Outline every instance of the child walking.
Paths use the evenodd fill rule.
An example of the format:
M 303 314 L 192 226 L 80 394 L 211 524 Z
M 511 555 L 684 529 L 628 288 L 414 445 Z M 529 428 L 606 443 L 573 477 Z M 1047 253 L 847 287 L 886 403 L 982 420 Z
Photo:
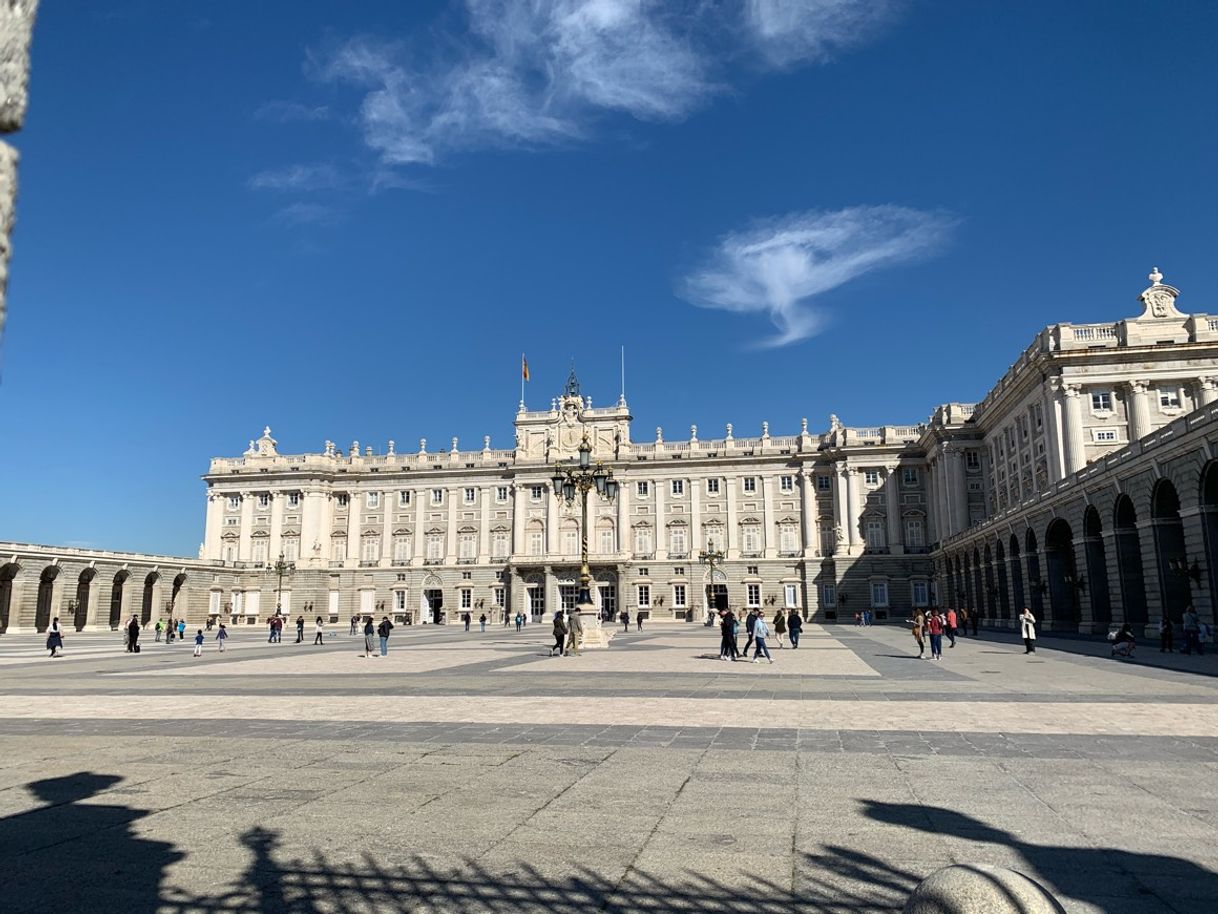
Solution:
M 194 641 L 195 645 L 194 649 L 193 656 L 200 657 L 202 654 L 204 639 L 204 634 L 202 629 L 198 629 Z
M 225 644 L 228 637 L 228 633 L 225 625 L 222 621 L 219 626 L 216 637 L 219 652 L 223 653 L 225 650 Z

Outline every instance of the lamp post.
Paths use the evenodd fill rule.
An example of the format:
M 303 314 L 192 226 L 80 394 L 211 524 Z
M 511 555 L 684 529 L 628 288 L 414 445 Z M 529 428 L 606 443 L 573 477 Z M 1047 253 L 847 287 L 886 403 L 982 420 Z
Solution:
M 715 583 L 715 567 L 723 563 L 726 557 L 724 552 L 714 549 L 699 551 L 699 563 L 708 565 L 710 569 L 710 583 L 712 595 Z M 709 605 L 710 601 L 708 599 L 707 617 L 704 625 L 714 626 L 714 611 L 716 607 Z
M 281 615 L 281 603 L 282 581 L 285 574 L 292 574 L 295 570 L 295 563 L 286 561 L 282 551 L 272 568 L 277 575 L 276 602 L 276 615 Z
M 570 507 L 578 497 L 581 514 L 580 537 L 580 583 L 577 606 L 581 616 L 591 614 L 595 619 L 595 624 L 585 629 L 585 646 L 597 646 L 598 637 L 588 637 L 588 629 L 600 630 L 600 618 L 593 612 L 590 591 L 591 579 L 588 556 L 588 526 L 587 495 L 594 489 L 606 502 L 613 502 L 618 494 L 619 484 L 614 478 L 612 470 L 604 467 L 602 463 L 591 464 L 591 445 L 585 433 L 579 446 L 577 460 L 573 463 L 556 463 L 552 480 L 554 496 L 561 499 Z

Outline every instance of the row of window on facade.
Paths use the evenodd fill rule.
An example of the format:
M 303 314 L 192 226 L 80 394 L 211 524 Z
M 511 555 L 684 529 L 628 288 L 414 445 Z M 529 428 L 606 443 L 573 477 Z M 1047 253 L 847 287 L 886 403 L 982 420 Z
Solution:
M 378 491 L 363 492 L 365 508 L 375 510 L 382 508 L 382 493 Z M 759 477 L 746 475 L 740 479 L 742 494 L 755 494 L 758 490 Z M 713 477 L 702 480 L 707 496 L 718 496 L 722 490 L 722 479 Z M 670 493 L 673 497 L 682 498 L 687 490 L 687 481 L 683 479 L 668 480 Z M 639 498 L 649 498 L 654 490 L 651 480 L 635 481 L 635 495 Z M 475 487 L 464 487 L 460 490 L 463 505 L 477 504 L 479 490 Z M 902 468 L 902 479 L 905 486 L 918 486 L 918 469 L 913 467 Z M 793 493 L 795 489 L 795 476 L 782 474 L 778 479 L 780 493 Z M 434 488 L 429 490 L 430 505 L 437 506 L 444 505 L 448 489 Z M 864 483 L 869 486 L 878 486 L 881 481 L 881 471 L 877 469 L 863 469 Z M 413 502 L 413 492 L 409 490 L 397 491 L 397 507 L 410 507 Z M 545 498 L 545 486 L 537 484 L 529 487 L 530 500 L 539 504 Z M 832 491 L 832 476 L 816 475 L 816 486 L 819 491 Z M 509 500 L 509 486 L 496 486 L 495 491 L 495 503 L 506 504 Z M 269 508 L 272 497 L 270 493 L 260 493 L 254 496 L 258 508 Z M 228 509 L 232 511 L 240 510 L 242 495 L 230 494 L 227 501 Z M 300 507 L 301 493 L 291 492 L 286 494 L 288 508 Z M 335 496 L 339 508 L 349 507 L 350 494 L 340 493 Z M 969 452 L 969 458 L 976 458 L 975 452 Z

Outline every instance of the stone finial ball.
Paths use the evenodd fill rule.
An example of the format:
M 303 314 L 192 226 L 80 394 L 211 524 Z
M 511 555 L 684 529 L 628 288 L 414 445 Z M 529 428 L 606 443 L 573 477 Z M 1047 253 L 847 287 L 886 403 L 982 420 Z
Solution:
M 948 866 L 933 873 L 917 886 L 903 908 L 904 914 L 1065 914 L 1065 910 L 1046 889 L 1025 875 L 1005 868 L 978 864 Z

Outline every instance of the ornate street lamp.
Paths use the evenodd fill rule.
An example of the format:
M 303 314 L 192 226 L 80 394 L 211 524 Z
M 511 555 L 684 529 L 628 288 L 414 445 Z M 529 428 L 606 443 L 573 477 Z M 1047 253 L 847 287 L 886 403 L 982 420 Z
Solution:
M 1173 558 L 1169 560 L 1169 570 L 1175 575 L 1180 578 L 1188 580 L 1199 585 L 1201 577 L 1201 569 L 1199 565 L 1195 560 L 1190 564 L 1186 556 L 1179 558 Z
M 281 603 L 282 581 L 285 574 L 291 575 L 295 570 L 295 563 L 286 561 L 282 551 L 272 568 L 277 576 L 276 599 L 276 615 L 281 615 Z
M 720 565 L 724 562 L 726 557 L 724 552 L 714 549 L 700 551 L 698 559 L 700 564 L 708 565 L 710 569 L 709 573 L 712 598 L 714 593 L 715 579 L 715 571 L 716 565 Z M 714 626 L 714 616 L 716 607 L 709 605 L 711 601 L 708 600 L 707 617 L 704 625 L 709 626 Z
M 591 607 L 590 582 L 591 578 L 588 557 L 588 529 L 587 494 L 594 490 L 604 501 L 613 502 L 618 494 L 619 484 L 614 478 L 612 470 L 604 467 L 602 463 L 591 464 L 591 445 L 585 433 L 578 450 L 578 457 L 576 463 L 556 463 L 551 481 L 555 497 L 560 498 L 569 506 L 579 501 L 581 513 L 581 555 L 580 584 L 577 606 L 583 616 Z

